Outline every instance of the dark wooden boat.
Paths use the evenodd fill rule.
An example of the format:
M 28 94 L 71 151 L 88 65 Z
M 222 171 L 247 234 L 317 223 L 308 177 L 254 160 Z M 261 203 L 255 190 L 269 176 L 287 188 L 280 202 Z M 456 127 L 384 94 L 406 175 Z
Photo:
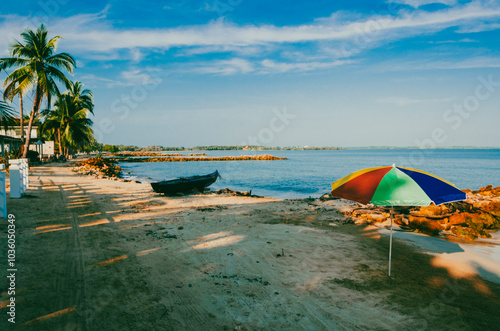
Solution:
M 178 193 L 182 193 L 191 191 L 195 190 L 202 191 L 207 187 L 214 183 L 220 176 L 217 170 L 210 174 L 187 177 L 183 177 L 171 180 L 162 181 L 156 182 L 152 182 L 151 185 L 154 191 L 158 193 L 162 193 L 168 195 L 172 195 Z

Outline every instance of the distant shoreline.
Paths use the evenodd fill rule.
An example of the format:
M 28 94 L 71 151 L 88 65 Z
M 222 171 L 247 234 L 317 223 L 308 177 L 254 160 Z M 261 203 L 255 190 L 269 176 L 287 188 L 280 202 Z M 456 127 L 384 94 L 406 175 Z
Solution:
M 253 146 L 231 145 L 212 145 L 206 146 L 184 147 L 149 146 L 142 147 L 130 145 L 106 145 L 102 145 L 102 151 L 110 152 L 112 153 L 129 151 L 144 152 L 167 152 L 202 151 L 280 151 L 303 150 L 310 150 L 314 151 L 321 150 L 385 150 L 389 149 L 398 150 L 442 150 L 461 149 L 465 150 L 476 149 L 487 150 L 500 149 L 500 147 L 485 147 L 463 146 L 452 146 L 428 148 L 413 146 L 372 146 L 350 147 L 341 147 L 329 146 L 325 147 L 311 146 L 288 146 L 284 147 L 276 146 Z

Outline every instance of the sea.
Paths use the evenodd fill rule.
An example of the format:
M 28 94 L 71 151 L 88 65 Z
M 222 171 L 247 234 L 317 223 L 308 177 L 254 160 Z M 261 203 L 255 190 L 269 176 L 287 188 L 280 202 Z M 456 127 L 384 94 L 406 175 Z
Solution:
M 183 152 L 179 154 L 204 153 L 210 157 L 268 154 L 288 158 L 284 160 L 262 161 L 235 161 L 120 163 L 126 178 L 147 182 L 163 180 L 186 176 L 207 174 L 218 170 L 222 177 L 209 187 L 214 190 L 225 188 L 241 191 L 250 191 L 256 195 L 286 199 L 313 197 L 317 198 L 330 191 L 331 183 L 355 171 L 370 167 L 397 165 L 421 170 L 431 173 L 452 183 L 460 189 L 478 189 L 487 185 L 500 186 L 500 149 L 347 149 L 345 150 L 283 150 L 261 151 L 209 151 Z

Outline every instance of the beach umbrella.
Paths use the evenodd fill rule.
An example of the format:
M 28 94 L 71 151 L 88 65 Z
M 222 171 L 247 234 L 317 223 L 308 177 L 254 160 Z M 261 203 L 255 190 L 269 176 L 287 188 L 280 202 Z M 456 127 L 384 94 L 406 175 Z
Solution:
M 392 238 L 393 222 L 393 206 L 427 206 L 433 203 L 437 205 L 450 202 L 465 200 L 467 195 L 452 184 L 438 177 L 423 171 L 392 165 L 394 166 L 377 167 L 360 170 L 338 180 L 332 184 L 331 196 L 352 200 L 364 204 L 371 203 L 378 206 L 391 206 L 391 220 L 390 239 L 389 262 L 389 277 L 391 273 Z

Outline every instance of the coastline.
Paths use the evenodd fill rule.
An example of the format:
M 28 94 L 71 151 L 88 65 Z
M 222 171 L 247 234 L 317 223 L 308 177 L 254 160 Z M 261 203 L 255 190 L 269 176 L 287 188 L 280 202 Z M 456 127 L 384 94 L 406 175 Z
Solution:
M 154 193 L 148 184 L 93 178 L 72 173 L 66 163 L 31 168 L 31 187 L 23 199 L 8 199 L 9 212 L 15 214 L 19 225 L 19 284 L 23 284 L 17 295 L 20 327 L 54 329 L 64 327 L 94 329 L 98 327 L 113 330 L 133 327 L 140 328 L 195 329 L 201 327 L 208 329 L 261 328 L 337 329 L 442 328 L 476 329 L 497 327 L 500 321 L 496 313 L 500 307 L 500 286 L 471 272 L 463 274 L 461 266 L 440 264 L 436 256 L 421 253 L 406 241 L 395 239 L 393 255 L 393 278 L 386 277 L 388 241 L 376 228 L 353 224 L 338 211 L 345 203 L 337 200 L 323 201 L 316 199 L 287 200 L 208 194 L 177 197 L 166 197 Z M 478 271 L 477 260 L 471 260 L 469 271 Z M 0 311 L 4 310 L 5 294 L 1 293 Z

